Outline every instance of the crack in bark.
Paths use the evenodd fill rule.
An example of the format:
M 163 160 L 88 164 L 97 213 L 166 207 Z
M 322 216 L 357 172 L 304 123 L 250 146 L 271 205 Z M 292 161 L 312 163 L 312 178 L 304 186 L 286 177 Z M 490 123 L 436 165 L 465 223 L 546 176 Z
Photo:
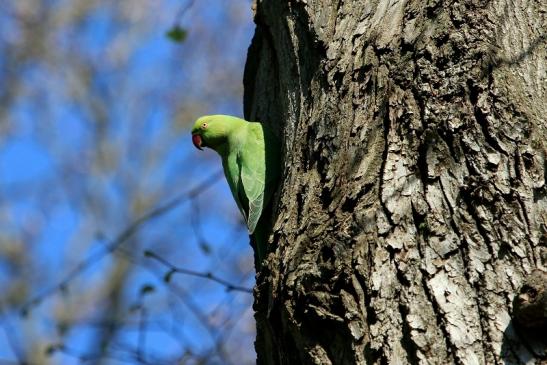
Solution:
M 469 99 L 471 104 L 473 108 L 474 117 L 476 121 L 480 127 L 486 143 L 494 149 L 499 152 L 507 156 L 508 154 L 500 145 L 497 139 L 492 135 L 488 129 L 489 125 L 487 118 L 487 114 L 483 112 L 481 108 L 478 104 L 479 100 L 479 95 L 481 91 L 478 87 L 473 84 L 473 80 L 468 80 L 467 84 L 469 91 Z
M 458 226 L 453 218 L 455 214 L 454 210 L 449 201 L 441 178 L 439 183 L 443 197 L 449 209 L 450 216 L 449 220 L 452 228 L 459 238 L 459 243 L 458 248 L 453 251 L 461 253 L 461 258 L 464 269 L 463 273 L 467 282 L 468 283 L 474 286 L 475 291 L 473 299 L 477 305 L 479 317 L 479 324 L 481 331 L 481 338 L 486 335 L 487 341 L 481 340 L 481 346 L 484 350 L 484 354 L 493 353 L 492 349 L 488 349 L 486 345 L 488 343 L 492 343 L 490 335 L 488 331 L 484 326 L 483 321 L 484 318 L 479 299 L 480 287 L 478 281 L 473 284 L 470 274 L 470 266 L 469 245 L 467 241 L 462 235 Z M 497 362 L 497 357 L 493 355 L 496 360 Z M 483 276 L 479 275 L 479 279 Z
M 368 329 L 377 322 L 377 316 L 371 303 L 373 296 L 370 285 L 365 281 L 364 282 L 365 277 L 362 277 L 358 269 L 355 275 L 356 279 L 363 289 L 364 294 L 365 316 L 367 322 L 366 324 Z M 380 356 L 379 350 L 375 349 L 372 349 L 371 344 L 370 338 L 364 347 L 364 355 L 367 363 L 372 364 L 376 363 Z M 369 267 L 373 267 L 371 262 Z
M 409 310 L 399 301 L 398 309 L 401 317 L 402 323 L 402 331 L 403 337 L 401 343 L 403 347 L 406 351 L 407 359 L 411 365 L 419 364 L 418 353 L 418 348 L 417 344 L 413 341 L 411 333 L 411 329 L 408 322 L 407 323 L 406 317 L 409 313 Z
M 491 240 L 488 235 L 488 233 L 482 225 L 481 220 L 476 211 L 474 200 L 469 191 L 473 188 L 469 186 L 465 186 L 464 188 L 460 190 L 460 197 L 463 201 L 467 207 L 467 211 L 473 219 L 478 232 L 483 238 L 489 253 L 489 255 L 492 259 L 496 256 L 493 249 Z M 471 165 L 468 159 L 467 155 L 464 156 L 468 170 L 472 172 L 477 170 Z M 481 176 L 476 174 L 472 174 L 472 176 Z
M 535 267 L 538 267 L 538 259 L 532 246 L 532 240 L 530 232 L 532 231 L 532 226 L 530 221 L 528 215 L 526 208 L 518 191 L 516 194 L 515 199 L 521 210 L 526 224 L 526 228 L 525 235 L 527 239 L 526 245 L 527 249 L 531 254 L 526 256 L 531 258 L 533 263 Z
M 473 285 L 475 293 L 473 298 L 477 306 L 478 313 L 479 317 L 479 327 L 481 331 L 481 347 L 483 348 L 485 356 L 488 354 L 492 354 L 497 364 L 499 358 L 493 349 L 492 344 L 493 342 L 490 333 L 483 322 L 483 321 L 487 321 L 488 317 L 487 311 L 482 309 L 481 301 L 478 299 L 484 297 L 480 295 L 481 291 L 481 286 L 478 280 Z M 482 279 L 482 274 L 478 277 Z M 471 284 L 471 280 L 467 282 Z M 484 337 L 486 337 L 486 341 L 484 341 Z M 490 344 L 490 346 L 486 345 Z
M 422 275 L 422 287 L 427 298 L 429 303 L 431 303 L 433 311 L 435 315 L 437 326 L 441 331 L 443 335 L 445 342 L 445 347 L 447 350 L 447 355 L 449 355 L 456 364 L 462 364 L 461 360 L 456 356 L 457 350 L 456 346 L 450 341 L 450 336 L 446 327 L 444 323 L 445 318 L 439 305 L 430 290 L 427 281 L 428 274 L 426 270 L 421 269 Z
M 387 159 L 389 151 L 389 137 L 390 124 L 389 113 L 389 103 L 386 99 L 384 106 L 384 115 L 383 119 L 384 123 L 384 150 L 382 154 L 382 160 L 380 169 L 379 184 L 378 194 L 379 202 L 388 221 L 391 227 L 395 226 L 391 213 L 383 200 L 384 180 L 384 176 L 385 168 L 387 163 Z

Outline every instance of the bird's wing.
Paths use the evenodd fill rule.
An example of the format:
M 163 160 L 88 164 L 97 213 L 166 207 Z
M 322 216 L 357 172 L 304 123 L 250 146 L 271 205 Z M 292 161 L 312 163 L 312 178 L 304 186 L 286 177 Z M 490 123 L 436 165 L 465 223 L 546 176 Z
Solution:
M 240 168 L 240 176 L 244 191 L 244 195 L 247 197 L 248 205 L 247 224 L 249 233 L 253 233 L 255 229 L 263 210 L 265 181 L 265 173 L 266 171 L 265 160 L 264 137 L 262 127 L 259 123 L 249 123 L 249 128 L 244 145 L 240 150 L 238 156 L 238 164 Z
M 241 176 L 241 168 L 239 158 L 239 152 L 232 154 L 228 154 L 222 158 L 223 165 L 225 176 L 231 191 L 233 197 L 237 205 L 237 206 L 245 220 L 247 223 L 247 205 L 248 205 L 244 190 L 242 185 Z

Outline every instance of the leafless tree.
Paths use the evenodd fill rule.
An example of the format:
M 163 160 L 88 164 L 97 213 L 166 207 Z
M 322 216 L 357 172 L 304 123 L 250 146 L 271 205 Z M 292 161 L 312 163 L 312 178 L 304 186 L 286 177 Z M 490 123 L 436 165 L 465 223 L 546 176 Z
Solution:
M 249 1 L 174 2 L 81 0 L 67 1 L 5 0 L 0 2 L 0 195 L 0 335 L 0 363 L 22 364 L 133 363 L 138 364 L 211 363 L 253 363 L 254 325 L 251 314 L 252 295 L 248 292 L 254 283 L 251 251 L 246 234 L 221 176 L 219 163 L 207 154 L 196 156 L 187 131 L 194 119 L 204 113 L 223 111 L 241 112 L 242 70 L 252 24 Z M 213 202 L 217 208 L 212 213 L 207 207 Z

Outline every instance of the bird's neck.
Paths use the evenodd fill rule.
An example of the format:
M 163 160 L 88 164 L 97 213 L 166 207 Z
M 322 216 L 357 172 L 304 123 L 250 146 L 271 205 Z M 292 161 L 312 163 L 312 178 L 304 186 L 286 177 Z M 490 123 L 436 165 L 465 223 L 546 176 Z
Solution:
M 231 133 L 227 137 L 227 138 L 215 145 L 209 146 L 214 149 L 220 156 L 224 157 L 228 156 L 228 154 L 232 153 L 237 152 L 244 141 L 246 136 L 247 130 L 244 128 L 239 131 Z

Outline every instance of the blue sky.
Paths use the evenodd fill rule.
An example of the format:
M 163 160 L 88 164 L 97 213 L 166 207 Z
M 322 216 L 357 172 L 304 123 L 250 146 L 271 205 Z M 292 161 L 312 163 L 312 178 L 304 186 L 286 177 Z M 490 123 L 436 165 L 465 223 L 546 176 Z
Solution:
M 76 266 L 103 251 L 106 244 L 138 217 L 192 188 L 220 170 L 220 161 L 212 151 L 198 152 L 190 143 L 188 127 L 200 114 L 223 113 L 242 116 L 242 78 L 247 49 L 254 30 L 249 0 L 195 2 L 179 21 L 189 35 L 180 45 L 164 37 L 185 2 L 93 1 L 89 8 L 79 8 L 85 1 L 8 1 L 0 22 L 0 82 L 11 89 L 0 92 L 1 107 L 0 140 L 0 283 L 12 296 L 2 301 L 0 360 L 17 361 L 17 348 L 29 359 L 39 358 L 35 353 L 52 344 L 64 344 L 66 350 L 55 352 L 48 360 L 58 364 L 79 364 L 78 356 L 94 355 L 103 329 L 91 324 L 113 312 L 125 323 L 109 344 L 110 363 L 140 363 L 132 357 L 138 347 L 147 361 L 154 363 L 186 352 L 194 355 L 214 353 L 214 336 L 221 336 L 226 352 L 247 353 L 241 358 L 253 361 L 252 297 L 247 293 L 226 292 L 222 286 L 207 280 L 177 273 L 168 285 L 161 279 L 167 268 L 143 256 L 148 249 L 187 269 L 213 273 L 236 284 L 252 287 L 254 281 L 251 252 L 243 225 L 223 178 L 194 199 L 184 202 L 155 220 L 146 223 L 121 249 L 105 256 L 68 282 L 67 291 L 55 291 L 32 307 L 27 317 L 20 316 L 20 309 L 29 300 L 54 287 Z M 118 278 L 119 307 L 113 310 L 104 291 Z M 143 312 L 151 322 L 144 331 L 138 327 Z M 142 286 L 154 287 L 154 291 L 140 298 Z M 224 362 L 211 355 L 211 364 Z M 70 17 L 70 11 L 81 12 L 79 17 Z M 194 306 L 209 325 L 193 311 Z M 133 309 L 139 303 L 145 311 Z

